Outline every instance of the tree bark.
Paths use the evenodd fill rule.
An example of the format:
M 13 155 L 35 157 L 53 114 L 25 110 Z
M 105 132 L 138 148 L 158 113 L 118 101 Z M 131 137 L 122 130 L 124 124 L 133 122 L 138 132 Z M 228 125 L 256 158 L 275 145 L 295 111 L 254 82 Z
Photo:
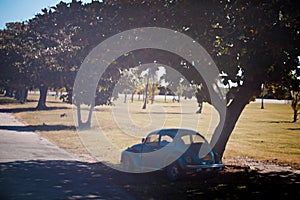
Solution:
M 44 85 L 41 85 L 39 88 L 40 94 L 38 104 L 36 108 L 38 110 L 43 110 L 47 109 L 46 102 L 48 87 Z

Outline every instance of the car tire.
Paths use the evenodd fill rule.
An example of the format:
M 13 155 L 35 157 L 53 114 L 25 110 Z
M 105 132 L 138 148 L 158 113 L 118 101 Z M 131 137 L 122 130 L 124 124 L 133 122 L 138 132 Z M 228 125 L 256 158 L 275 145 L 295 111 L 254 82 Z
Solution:
M 166 172 L 167 170 L 167 176 L 170 181 L 175 181 L 181 178 L 182 172 L 182 171 L 179 165 L 175 162 L 171 164 L 167 167 Z

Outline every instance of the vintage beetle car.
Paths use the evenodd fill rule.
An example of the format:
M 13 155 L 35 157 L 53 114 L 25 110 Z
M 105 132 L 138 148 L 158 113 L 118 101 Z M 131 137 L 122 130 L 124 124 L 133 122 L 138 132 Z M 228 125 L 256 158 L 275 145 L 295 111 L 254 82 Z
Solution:
M 169 179 L 172 180 L 177 180 L 185 172 L 197 172 L 205 170 L 221 170 L 224 166 L 220 160 L 217 157 L 216 153 L 213 152 L 212 148 L 203 135 L 193 130 L 178 128 L 169 128 L 167 129 L 162 129 L 151 132 L 145 139 L 143 137 L 142 143 L 131 146 L 122 152 L 121 161 L 124 171 L 131 172 L 147 172 L 157 170 L 165 170 Z

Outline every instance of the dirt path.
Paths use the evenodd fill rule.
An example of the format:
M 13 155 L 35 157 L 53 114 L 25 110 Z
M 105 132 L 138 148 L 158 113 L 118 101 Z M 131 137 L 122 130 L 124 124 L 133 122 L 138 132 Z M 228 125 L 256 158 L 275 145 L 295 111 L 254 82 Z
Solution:
M 228 167 L 240 168 L 244 168 L 245 170 L 252 171 L 256 171 L 260 173 L 272 173 L 276 172 L 280 173 L 283 172 L 287 172 L 296 174 L 300 174 L 300 169 L 297 169 L 290 166 L 277 164 L 278 163 L 266 162 L 259 161 L 246 157 L 236 157 L 238 158 L 230 159 L 224 161 Z
M 74 156 L 73 156 L 62 149 L 58 147 L 44 138 L 31 131 L 21 131 L 24 124 L 11 115 L 6 113 L 0 113 L 0 162 L 26 161 L 31 160 L 75 160 Z

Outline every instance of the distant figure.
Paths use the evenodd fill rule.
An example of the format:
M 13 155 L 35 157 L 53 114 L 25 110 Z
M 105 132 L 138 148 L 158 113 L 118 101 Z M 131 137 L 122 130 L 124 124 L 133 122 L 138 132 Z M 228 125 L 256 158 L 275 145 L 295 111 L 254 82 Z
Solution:
M 202 113 L 203 101 L 201 102 L 199 102 L 198 105 L 199 109 L 195 112 L 198 114 Z
M 195 112 L 198 114 L 202 113 L 203 104 L 204 98 L 203 92 L 199 89 L 197 89 L 196 96 L 198 104 L 198 108 L 199 107 L 197 111 Z
M 57 89 L 55 92 L 55 101 L 59 96 L 59 91 Z
M 62 118 L 67 117 L 67 115 L 68 114 L 64 113 L 59 116 Z
M 172 101 L 174 104 L 175 101 L 179 102 L 179 100 L 174 97 L 173 97 Z

